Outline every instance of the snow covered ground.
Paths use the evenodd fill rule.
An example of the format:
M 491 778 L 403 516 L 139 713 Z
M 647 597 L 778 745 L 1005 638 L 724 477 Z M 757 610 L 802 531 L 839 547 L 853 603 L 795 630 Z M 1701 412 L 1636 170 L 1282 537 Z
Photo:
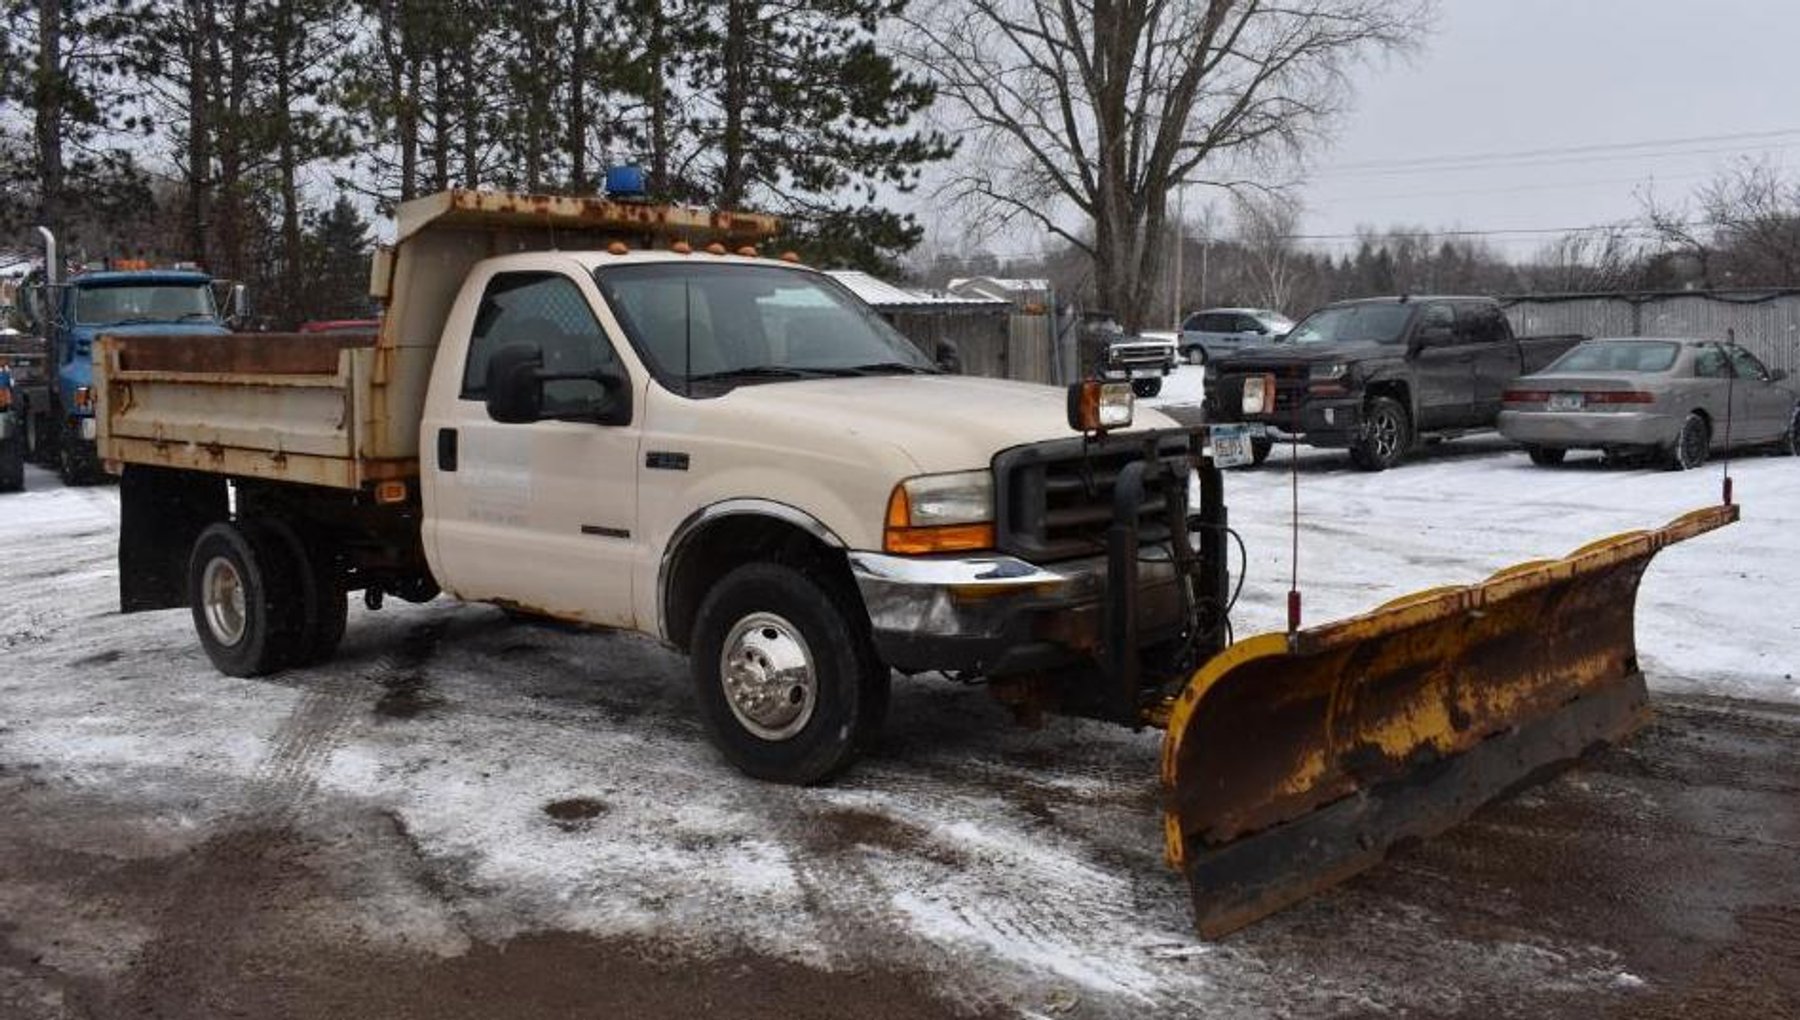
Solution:
M 1154 736 L 1069 719 L 1022 731 L 980 691 L 924 680 L 899 683 L 887 744 L 841 783 L 798 791 L 748 782 L 729 771 L 704 742 L 678 658 L 646 640 L 510 622 L 496 610 L 447 603 L 352 612 L 349 636 L 336 662 L 259 681 L 217 676 L 195 643 L 185 611 L 118 616 L 114 559 L 117 489 L 65 489 L 34 468 L 25 493 L 0 498 L 0 767 L 29 769 L 43 781 L 153 810 L 158 828 L 119 856 L 188 843 L 255 817 L 304 827 L 350 811 L 393 817 L 437 876 L 432 883 L 371 882 L 351 934 L 454 954 L 472 941 L 549 928 L 650 937 L 698 952 L 732 945 L 825 967 L 900 966 L 932 974 L 946 998 L 973 1010 L 1085 1015 L 1323 1015 L 1414 1008 L 1446 1013 L 1470 996 L 1502 1002 L 1512 989 L 1615 989 L 1636 981 L 1618 948 L 1550 930 L 1528 945 L 1494 940 L 1414 905 L 1341 889 L 1219 945 L 1194 945 L 1179 879 L 1161 867 Z M 1592 458 L 1545 470 L 1494 440 L 1439 445 L 1413 464 L 1378 475 L 1352 471 L 1341 453 L 1300 450 L 1300 577 L 1309 621 L 1351 614 L 1418 587 L 1477 580 L 1512 561 L 1563 554 L 1598 536 L 1655 524 L 1718 498 L 1719 473 L 1604 469 Z M 1744 522 L 1664 552 L 1649 570 L 1640 599 L 1639 644 L 1652 689 L 1800 702 L 1800 461 L 1759 455 L 1732 465 Z M 1248 544 L 1249 577 L 1236 617 L 1238 635 L 1281 626 L 1288 571 L 1289 451 L 1227 478 L 1233 523 Z M 1393 952 L 1332 956 L 1338 925 Z M 589 817 L 551 817 L 546 806 L 585 798 Z M 1440 973 L 1423 974 L 1407 947 L 1426 947 Z M 1170 400 L 1191 380 L 1186 369 L 1172 380 Z

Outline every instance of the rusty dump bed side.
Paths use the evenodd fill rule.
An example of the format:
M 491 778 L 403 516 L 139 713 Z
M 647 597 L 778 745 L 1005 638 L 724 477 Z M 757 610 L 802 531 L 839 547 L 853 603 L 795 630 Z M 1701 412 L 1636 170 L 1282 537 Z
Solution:
M 1189 878 L 1198 930 L 1208 937 L 1224 934 L 1377 863 L 1397 841 L 1430 837 L 1465 818 L 1483 803 L 1595 748 L 1621 739 L 1647 719 L 1648 701 L 1634 643 L 1635 600 L 1642 574 L 1659 549 L 1737 520 L 1736 505 L 1696 510 L 1659 529 L 1627 533 L 1589 545 L 1563 559 L 1520 564 L 1475 585 L 1430 590 L 1399 599 L 1370 613 L 1295 633 L 1261 635 L 1235 644 L 1198 670 L 1171 707 L 1162 758 L 1167 856 Z
M 639 249 L 716 240 L 735 246 L 767 242 L 780 230 L 778 220 L 764 215 L 586 198 L 452 190 L 402 204 L 397 211 L 395 243 L 376 253 L 370 293 L 385 308 L 378 333 L 239 334 L 209 337 L 114 336 L 102 338 L 95 357 L 99 455 L 114 472 L 135 463 L 347 488 L 416 475 L 419 455 L 418 427 L 438 346 L 467 272 L 483 259 L 532 250 L 603 251 L 616 241 Z

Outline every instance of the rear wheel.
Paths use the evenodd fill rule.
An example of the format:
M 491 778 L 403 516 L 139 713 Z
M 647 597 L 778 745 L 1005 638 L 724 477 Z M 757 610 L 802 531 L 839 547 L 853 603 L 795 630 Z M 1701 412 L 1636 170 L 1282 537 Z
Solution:
M 298 588 L 299 616 L 288 665 L 306 667 L 328 661 L 335 653 L 345 632 L 347 619 L 347 598 L 333 552 L 328 544 L 283 521 L 276 521 L 267 526 L 288 553 L 288 564 Z
M 781 563 L 753 563 L 735 569 L 716 585 L 698 610 L 690 653 L 693 678 L 702 716 L 716 745 L 734 766 L 758 779 L 801 785 L 823 782 L 849 766 L 878 729 L 886 708 L 889 675 L 876 655 L 865 626 L 840 609 L 855 593 L 829 592 L 802 572 Z
M 258 677 L 281 668 L 289 662 L 305 610 L 288 553 L 279 537 L 267 529 L 241 523 L 214 523 L 199 534 L 189 559 L 188 589 L 192 615 L 199 641 L 216 668 L 229 676 Z
M 1163 382 L 1161 377 L 1152 378 L 1136 379 L 1132 381 L 1132 388 L 1134 395 L 1140 398 L 1149 398 L 1160 394 Z
M 1668 456 L 1669 466 L 1677 470 L 1688 470 L 1701 466 L 1707 460 L 1710 444 L 1710 427 L 1705 417 L 1696 412 L 1687 416 Z
M 1795 456 L 1800 456 L 1800 406 L 1796 408 L 1791 418 L 1784 445 L 1788 454 Z
M 1562 448 L 1535 446 L 1527 446 L 1527 453 L 1534 464 L 1541 466 L 1552 466 L 1560 464 L 1564 461 L 1567 451 Z
M 1397 401 L 1390 397 L 1378 396 L 1371 399 L 1366 407 L 1360 435 L 1350 449 L 1350 455 L 1354 464 L 1361 469 L 1372 471 L 1384 470 L 1398 462 L 1411 446 L 1411 422 L 1406 409 Z

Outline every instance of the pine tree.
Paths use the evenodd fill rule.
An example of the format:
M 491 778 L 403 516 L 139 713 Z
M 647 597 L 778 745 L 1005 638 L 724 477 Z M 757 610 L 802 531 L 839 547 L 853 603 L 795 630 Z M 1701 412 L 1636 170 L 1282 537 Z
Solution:
M 306 243 L 309 265 L 305 274 L 307 297 L 306 316 L 316 318 L 359 318 L 371 314 L 371 300 L 368 294 L 370 263 L 370 225 L 348 197 L 340 195 L 330 208 L 311 217 Z

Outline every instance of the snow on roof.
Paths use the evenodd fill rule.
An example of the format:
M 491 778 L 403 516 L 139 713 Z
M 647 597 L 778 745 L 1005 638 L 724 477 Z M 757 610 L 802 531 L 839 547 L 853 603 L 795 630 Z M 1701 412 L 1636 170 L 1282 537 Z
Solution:
M 959 295 L 907 288 L 890 283 L 865 272 L 853 270 L 826 270 L 827 274 L 843 284 L 865 302 L 877 309 L 926 306 L 949 307 L 994 306 L 1005 305 L 1004 301 L 989 297 Z
M 950 280 L 946 287 L 953 293 L 972 293 L 992 296 L 1015 295 L 1037 292 L 1048 292 L 1051 288 L 1050 280 L 1039 278 L 1005 278 L 981 276 L 970 278 L 959 278 Z

